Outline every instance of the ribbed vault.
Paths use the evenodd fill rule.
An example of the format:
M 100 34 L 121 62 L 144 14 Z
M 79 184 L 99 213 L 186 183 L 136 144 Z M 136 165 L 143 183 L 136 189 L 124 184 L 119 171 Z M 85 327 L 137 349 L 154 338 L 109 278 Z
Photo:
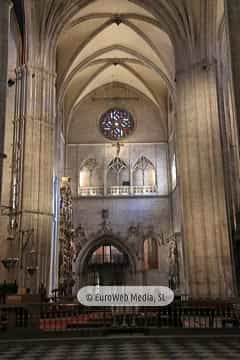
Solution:
M 122 84 L 126 87 L 130 86 L 147 98 L 159 109 L 159 118 L 167 120 L 167 98 L 173 87 L 175 73 L 174 50 L 168 34 L 163 30 L 159 21 L 153 14 L 137 4 L 124 0 L 118 3 L 114 0 L 96 1 L 92 2 L 75 13 L 73 17 L 68 21 L 58 40 L 57 55 L 57 69 L 58 79 L 57 83 L 58 93 L 58 106 L 64 105 L 66 123 L 64 128 L 68 129 L 73 115 L 85 98 L 101 87 L 105 87 L 111 83 L 117 83 Z
M 57 89 L 58 109 L 64 108 L 65 129 L 68 128 L 72 115 L 84 98 L 101 86 L 103 87 L 111 82 L 129 84 L 155 104 L 162 118 L 166 117 L 168 95 L 174 91 L 175 67 L 175 55 L 177 60 L 176 65 L 180 68 L 181 64 L 192 57 L 191 61 L 198 61 L 199 57 L 206 60 L 212 57 L 216 50 L 216 38 L 223 14 L 224 8 L 222 0 L 173 0 L 169 1 L 163 0 L 50 0 L 43 6 L 37 1 L 36 6 L 41 31 L 39 35 L 46 47 L 45 51 L 49 56 L 43 59 L 44 63 L 50 62 L 50 66 L 57 72 Z M 56 54 L 58 68 L 54 69 L 54 60 Z

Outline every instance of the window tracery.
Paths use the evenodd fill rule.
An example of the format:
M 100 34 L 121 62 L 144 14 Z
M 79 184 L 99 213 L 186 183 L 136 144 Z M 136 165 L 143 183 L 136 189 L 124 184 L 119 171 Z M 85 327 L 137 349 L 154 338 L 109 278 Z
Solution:
M 114 108 L 109 110 L 102 115 L 100 119 L 100 129 L 102 133 L 107 139 L 111 140 L 115 140 L 117 141 L 126 137 L 129 136 L 132 132 L 134 128 L 134 122 L 133 117 L 130 112 L 124 109 L 123 109 Z
M 115 157 L 110 163 L 109 162 L 108 169 L 112 170 L 117 173 L 119 173 L 123 170 L 127 168 L 127 164 L 119 157 Z
M 88 175 L 88 182 L 87 186 L 93 186 L 92 180 L 93 178 L 93 173 L 94 171 L 97 167 L 97 162 L 95 158 L 90 158 L 86 160 L 85 160 L 80 170 L 80 185 L 81 183 L 81 186 L 84 181 L 83 176 L 85 171 L 87 171 Z
M 118 141 L 114 146 L 117 146 L 116 156 L 115 154 L 109 162 L 103 162 L 99 164 L 94 157 L 90 157 L 81 163 L 79 177 L 79 196 L 136 196 L 157 195 L 157 173 L 153 164 L 146 156 L 142 155 L 135 164 L 132 164 L 128 154 L 125 153 L 124 161 L 120 156 L 121 145 Z
M 149 185 L 155 185 L 155 168 L 151 161 L 145 156 L 141 156 L 135 165 L 133 169 L 133 170 L 135 173 L 135 175 L 138 171 L 141 173 L 142 181 L 142 186 Z M 146 180 L 147 176 L 146 175 L 148 171 L 149 173 L 149 177 L 152 178 L 151 181 L 154 184 L 146 184 Z
M 128 168 L 127 164 L 119 157 L 117 156 L 112 160 L 111 160 L 108 166 L 108 185 L 111 186 L 115 186 L 119 187 L 122 182 L 125 173 L 127 168 Z

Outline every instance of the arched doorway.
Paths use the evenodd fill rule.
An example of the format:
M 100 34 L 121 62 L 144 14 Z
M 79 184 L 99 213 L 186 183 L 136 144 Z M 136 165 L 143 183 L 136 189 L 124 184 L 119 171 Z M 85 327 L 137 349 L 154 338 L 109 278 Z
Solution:
M 91 285 L 112 286 L 113 285 L 125 285 L 127 280 L 126 278 L 129 267 L 129 261 L 127 255 L 115 246 L 111 244 L 105 244 L 100 246 L 95 250 L 91 253 L 87 260 L 85 265 L 84 272 L 86 272 L 87 280 L 88 284 Z
M 136 276 L 136 269 L 137 259 L 125 242 L 112 234 L 106 234 L 87 243 L 80 252 L 76 261 L 76 266 L 75 270 L 78 281 L 77 285 L 78 289 L 84 286 L 93 285 L 109 286 L 116 285 L 128 285 L 135 284 Z

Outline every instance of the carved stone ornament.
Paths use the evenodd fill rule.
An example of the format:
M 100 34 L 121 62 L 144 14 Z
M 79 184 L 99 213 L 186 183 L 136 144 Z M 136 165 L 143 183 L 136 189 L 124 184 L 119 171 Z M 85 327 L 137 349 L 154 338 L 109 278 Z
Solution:
M 86 243 L 88 242 L 89 238 L 87 232 L 83 226 L 82 224 L 79 224 L 77 228 L 74 230 L 73 235 L 73 245 L 74 257 L 74 261 L 76 261 L 78 255 L 81 250 Z

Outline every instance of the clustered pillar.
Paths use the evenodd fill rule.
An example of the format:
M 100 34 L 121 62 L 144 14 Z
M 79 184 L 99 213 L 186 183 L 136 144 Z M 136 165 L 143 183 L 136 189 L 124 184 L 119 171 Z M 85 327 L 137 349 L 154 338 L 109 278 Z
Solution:
M 17 271 L 18 285 L 25 287 L 30 287 L 33 292 L 37 292 L 41 284 L 48 288 L 50 273 L 51 242 L 53 218 L 53 169 L 55 110 L 55 74 L 43 68 L 27 64 L 22 67 L 21 86 L 21 102 L 25 106 L 21 106 L 18 120 L 21 124 L 22 133 L 21 136 L 22 151 L 21 168 L 21 199 L 19 200 L 18 233 L 19 254 L 20 260 Z M 35 268 L 32 274 L 30 271 L 34 264 Z
M 240 45 L 239 30 L 240 8 L 240 0 L 226 0 L 226 5 L 228 17 L 228 25 L 230 44 L 230 49 L 232 64 L 233 78 L 233 82 L 235 94 L 236 109 L 238 121 L 238 134 L 240 137 L 240 85 L 239 87 L 240 79 Z
M 234 293 L 230 236 L 228 232 L 223 164 L 217 95 L 216 72 L 216 63 L 204 64 L 200 62 L 189 65 L 186 69 L 177 72 L 177 121 L 176 126 L 177 134 L 178 160 L 180 180 L 184 245 L 184 255 L 186 275 L 189 295 L 193 297 L 232 297 Z
M 5 122 L 6 112 L 7 90 L 7 86 L 8 64 L 8 44 L 9 40 L 10 18 L 10 12 L 12 7 L 12 3 L 8 0 L 1 0 L 0 9 L 0 203 L 1 201 L 2 181 L 3 163 L 5 155 L 4 152 L 4 144 Z

